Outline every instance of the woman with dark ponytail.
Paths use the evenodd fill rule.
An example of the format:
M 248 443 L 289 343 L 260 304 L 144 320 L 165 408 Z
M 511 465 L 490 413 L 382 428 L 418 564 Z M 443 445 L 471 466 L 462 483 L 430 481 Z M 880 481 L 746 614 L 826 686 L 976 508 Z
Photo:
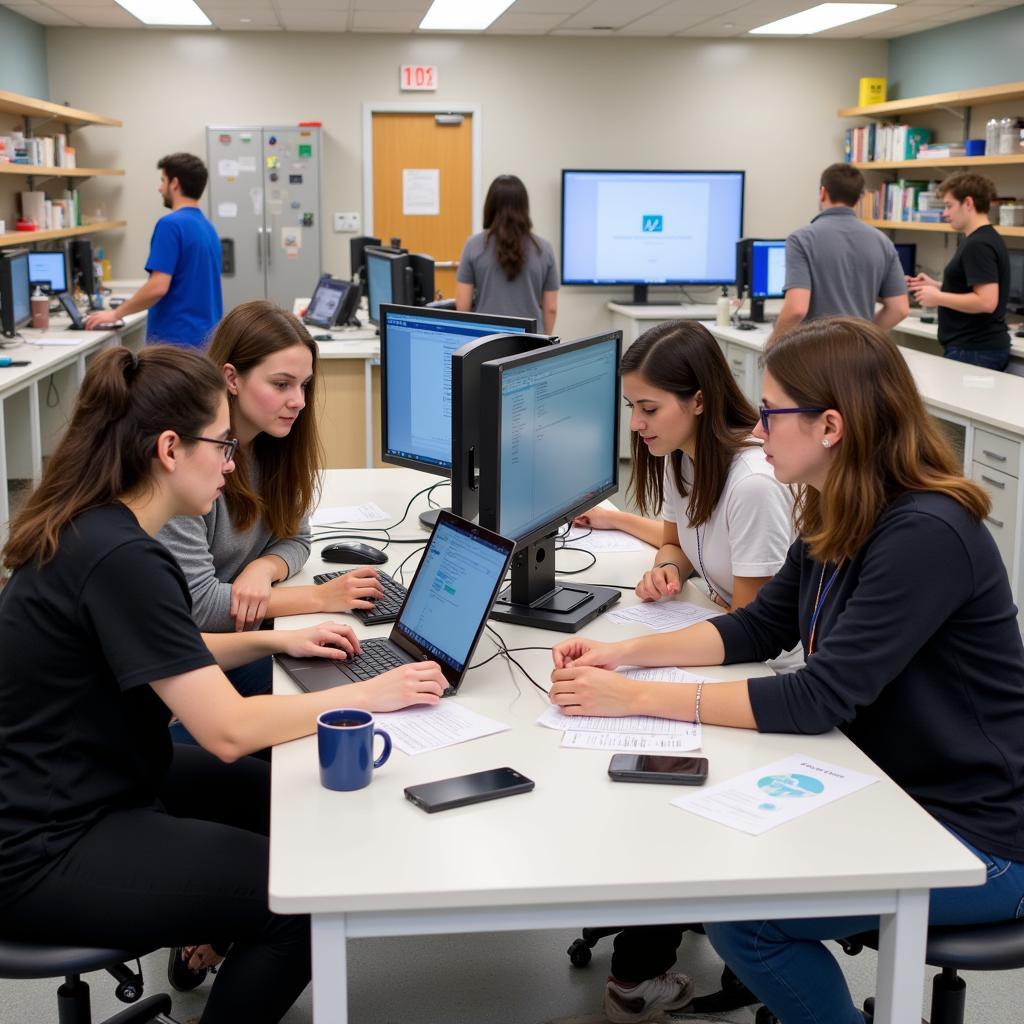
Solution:
M 484 231 L 470 237 L 465 244 L 457 273 L 456 302 L 458 310 L 532 317 L 545 334 L 552 334 L 556 317 L 559 282 L 553 249 L 549 242 L 533 234 L 527 191 L 522 181 L 515 175 L 500 175 L 491 183 L 485 201 L 483 215 Z
M 339 704 L 381 711 L 437 702 L 445 686 L 437 664 L 424 663 L 325 693 L 242 698 L 222 672 L 271 649 L 259 633 L 201 635 L 191 616 L 188 586 L 175 559 L 154 536 L 173 515 L 205 515 L 223 488 L 235 453 L 222 374 L 207 358 L 186 349 L 153 345 L 137 356 L 120 347 L 97 355 L 86 375 L 71 421 L 37 488 L 13 523 L 1 563 L 13 573 L 0 594 L 0 915 L 6 937 L 35 942 L 145 950 L 208 943 L 219 956 L 232 949 L 213 987 L 201 1022 L 278 1021 L 309 981 L 309 920 L 273 915 L 267 906 L 269 765 L 246 754 L 314 732 L 318 713 Z M 360 650 L 350 628 L 326 622 L 308 629 L 276 632 L 292 653 L 342 658 Z M 184 723 L 201 747 L 172 745 L 167 726 L 172 714 Z

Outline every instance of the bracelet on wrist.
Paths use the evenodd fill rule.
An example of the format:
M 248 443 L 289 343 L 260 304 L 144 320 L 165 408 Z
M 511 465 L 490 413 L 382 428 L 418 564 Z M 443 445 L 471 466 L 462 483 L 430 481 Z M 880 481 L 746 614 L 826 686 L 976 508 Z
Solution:
M 661 563 L 656 564 L 654 568 L 661 568 L 669 566 L 675 567 L 681 582 L 683 577 L 681 566 L 677 563 L 670 561 L 666 561 Z

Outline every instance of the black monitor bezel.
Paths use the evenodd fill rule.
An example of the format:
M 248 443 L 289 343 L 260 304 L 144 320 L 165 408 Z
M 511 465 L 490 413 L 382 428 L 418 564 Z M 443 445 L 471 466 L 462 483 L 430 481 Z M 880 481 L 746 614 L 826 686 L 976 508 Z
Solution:
M 1006 306 L 1007 310 L 1016 314 L 1024 313 L 1024 287 L 1018 295 L 1010 290 L 1013 281 L 1012 262 L 1019 262 L 1021 266 L 1021 279 L 1024 284 L 1024 249 L 1011 249 L 1007 248 L 1009 266 L 1009 282 L 1007 291 Z
M 345 305 L 348 292 L 351 288 L 358 286 L 340 279 L 334 278 L 328 274 L 324 274 L 319 278 L 307 308 L 306 314 L 303 318 L 303 323 L 312 326 L 324 329 L 330 329 L 338 323 L 340 314 Z M 314 318 L 310 312 L 315 308 L 317 295 L 321 290 L 340 291 L 340 298 L 338 304 L 330 318 Z
M 379 320 L 374 318 L 372 313 L 373 305 L 370 285 L 371 277 L 369 269 L 369 261 L 371 257 L 379 257 L 388 260 L 391 278 L 391 302 L 378 305 L 412 305 L 412 298 L 407 294 L 408 276 L 405 271 L 411 267 L 407 251 L 383 247 L 367 246 L 364 251 L 365 281 L 367 301 L 367 316 L 370 323 L 379 327 Z
M 11 338 L 15 337 L 19 329 L 31 323 L 31 284 L 29 280 L 28 261 L 29 252 L 25 249 L 0 251 L 0 332 L 4 337 Z M 27 314 L 18 320 L 14 320 L 14 284 L 12 266 L 15 261 L 24 259 L 28 286 L 26 297 L 27 303 Z
M 611 483 L 566 509 L 547 522 L 514 539 L 518 550 L 552 535 L 557 529 L 594 505 L 617 492 L 619 488 L 619 443 L 620 413 L 618 368 L 622 353 L 622 331 L 604 331 L 598 334 L 521 354 L 486 362 L 481 367 L 480 391 L 481 405 L 481 431 L 480 524 L 493 532 L 500 533 L 496 526 L 500 521 L 501 481 L 501 445 L 502 379 L 504 372 L 535 362 L 560 356 L 567 351 L 577 351 L 614 340 L 616 344 L 615 372 L 609 400 L 612 406 L 614 419 L 610 448 L 613 477 Z
M 560 272 L 562 285 L 576 287 L 618 287 L 622 286 L 665 287 L 678 286 L 709 287 L 735 283 L 733 278 L 700 279 L 680 278 L 652 280 L 640 277 L 596 280 L 567 279 L 565 254 L 566 240 L 566 188 L 567 174 L 618 174 L 627 175 L 636 174 L 669 176 L 685 174 L 708 176 L 739 175 L 741 187 L 738 232 L 737 241 L 743 238 L 743 230 L 745 209 L 746 171 L 742 169 L 687 169 L 569 168 L 563 168 L 561 179 L 560 240 Z
M 91 296 L 96 292 L 98 284 L 95 275 L 95 266 L 94 262 L 95 254 L 91 239 L 85 238 L 76 238 L 71 240 L 71 244 L 69 253 L 73 279 L 70 283 L 69 292 L 73 292 L 75 285 L 79 286 L 84 293 Z
M 422 460 L 391 454 L 388 449 L 389 435 L 388 405 L 387 330 L 387 315 L 392 312 L 438 320 L 451 320 L 476 323 L 482 322 L 494 327 L 494 335 L 524 327 L 527 334 L 532 332 L 536 325 L 536 321 L 526 318 L 482 314 L 399 304 L 381 304 L 380 336 L 380 355 L 381 461 L 387 464 L 418 470 L 446 478 L 452 477 L 455 448 L 454 427 L 456 415 L 453 407 L 452 463 L 447 466 L 442 466 Z M 482 335 L 475 341 L 488 336 Z
M 43 289 L 50 295 L 56 295 L 63 291 L 69 291 L 73 283 L 69 253 L 65 247 L 57 249 L 38 249 L 29 252 L 30 280 L 30 287 L 49 285 Z M 41 278 L 37 280 L 32 278 L 31 269 L 32 256 L 60 257 L 63 265 L 64 273 L 64 288 L 54 287 L 52 283 L 46 279 Z

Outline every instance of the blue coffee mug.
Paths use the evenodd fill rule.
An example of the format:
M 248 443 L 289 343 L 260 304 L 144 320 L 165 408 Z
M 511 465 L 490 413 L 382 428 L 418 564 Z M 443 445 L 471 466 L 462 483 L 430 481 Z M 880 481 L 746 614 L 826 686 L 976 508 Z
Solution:
M 369 786 L 373 769 L 381 767 L 389 758 L 393 746 L 388 732 L 375 727 L 372 713 L 356 709 L 336 709 L 323 712 L 317 719 L 318 746 L 321 784 L 328 789 L 339 791 L 353 791 Z M 381 736 L 384 742 L 382 754 L 377 760 L 373 760 L 373 743 L 375 734 Z

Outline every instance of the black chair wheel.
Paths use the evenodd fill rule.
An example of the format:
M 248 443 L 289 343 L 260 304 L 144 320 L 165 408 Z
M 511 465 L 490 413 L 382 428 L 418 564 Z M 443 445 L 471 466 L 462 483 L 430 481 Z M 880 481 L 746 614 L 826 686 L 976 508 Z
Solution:
M 120 982 L 115 989 L 115 995 L 118 1000 L 125 1003 L 134 1003 L 140 999 L 143 994 L 143 988 L 142 979 L 136 975 Z
M 875 1001 L 874 997 L 869 997 L 865 999 L 863 1008 L 866 1019 L 866 1024 L 872 1024 L 874 1017 L 874 1007 Z
M 761 1006 L 758 1010 L 755 1019 L 755 1024 L 781 1024 L 778 1017 L 766 1006 Z
M 577 968 L 584 968 L 590 964 L 592 957 L 592 952 L 590 947 L 585 940 L 581 938 L 576 938 L 567 950 L 571 964 Z

